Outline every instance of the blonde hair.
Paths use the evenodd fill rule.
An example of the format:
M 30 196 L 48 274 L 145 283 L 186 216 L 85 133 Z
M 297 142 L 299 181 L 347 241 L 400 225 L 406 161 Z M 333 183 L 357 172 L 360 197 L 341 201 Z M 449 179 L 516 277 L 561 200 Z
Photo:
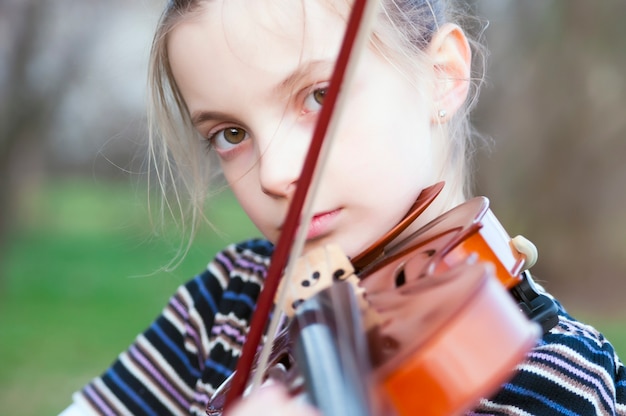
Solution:
M 204 217 L 204 203 L 219 173 L 216 159 L 203 150 L 198 134 L 192 126 L 189 113 L 172 74 L 167 49 L 168 35 L 180 22 L 202 12 L 202 4 L 208 0 L 170 0 L 159 21 L 153 41 L 149 69 L 150 105 L 148 113 L 150 129 L 149 134 L 149 156 L 156 182 L 163 196 L 161 214 L 168 211 L 180 220 L 180 226 L 194 236 L 198 222 Z M 469 14 L 442 0 L 383 0 L 372 36 L 372 45 L 400 70 L 413 75 L 424 63 L 425 51 L 437 29 L 445 23 L 456 23 L 465 26 L 461 20 L 470 21 Z M 468 116 L 476 102 L 483 79 L 484 53 L 479 43 L 470 39 L 474 59 L 470 94 L 463 108 L 456 112 L 445 124 L 441 124 L 435 133 L 446 139 L 449 147 L 446 179 L 449 187 L 456 189 L 466 197 L 471 193 L 471 156 L 474 150 L 474 133 Z M 346 0 L 346 6 L 352 1 Z

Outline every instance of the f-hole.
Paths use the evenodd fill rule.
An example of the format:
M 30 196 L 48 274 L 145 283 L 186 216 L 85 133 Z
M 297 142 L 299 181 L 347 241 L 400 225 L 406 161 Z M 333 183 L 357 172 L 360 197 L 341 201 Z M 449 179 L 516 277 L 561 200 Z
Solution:
M 406 276 L 404 270 L 404 268 L 403 268 L 399 270 L 395 277 L 395 284 L 396 288 L 403 286 L 406 282 Z

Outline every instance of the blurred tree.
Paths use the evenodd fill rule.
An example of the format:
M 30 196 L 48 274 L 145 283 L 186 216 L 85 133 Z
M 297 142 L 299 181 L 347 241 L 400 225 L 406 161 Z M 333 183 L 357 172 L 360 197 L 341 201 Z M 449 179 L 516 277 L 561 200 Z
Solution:
M 68 90 L 68 86 L 75 81 L 81 71 L 80 56 L 91 42 L 94 32 L 86 31 L 78 35 L 65 38 L 66 42 L 62 47 L 54 46 L 54 57 L 50 56 L 49 42 L 53 28 L 51 22 L 51 9 L 53 2 L 44 2 L 37 0 L 6 0 L 0 3 L 0 10 L 2 33 L 2 59 L 3 65 L 0 81 L 1 100 L 0 109 L 0 238 L 5 235 L 12 218 L 12 203 L 15 196 L 15 189 L 23 183 L 23 175 L 33 175 L 33 170 L 41 171 L 43 154 L 46 144 L 42 138 L 58 116 L 59 104 Z M 41 60 L 47 58 L 48 64 L 43 67 Z
M 108 2 L 61 0 L 2 0 L 0 7 L 0 242 L 10 226 L 19 195 L 53 171 L 79 170 L 83 174 L 106 170 L 119 174 L 124 171 L 135 150 L 133 140 L 144 132 L 145 71 L 149 46 L 149 33 L 153 28 L 159 4 L 148 4 L 142 0 L 112 0 Z
M 592 2 L 581 0 L 528 1 L 478 0 L 477 5 L 491 21 L 486 34 L 492 58 L 487 77 L 488 85 L 475 116 L 479 130 L 496 139 L 493 150 L 481 153 L 477 166 L 480 192 L 490 196 L 499 217 L 516 233 L 524 233 L 539 246 L 540 260 L 534 271 L 556 292 L 579 302 L 601 300 L 604 305 L 620 306 L 623 298 L 622 283 L 626 265 L 626 167 L 622 160 L 626 155 L 626 44 L 626 31 L 622 21 L 626 13 L 626 2 L 619 0 Z

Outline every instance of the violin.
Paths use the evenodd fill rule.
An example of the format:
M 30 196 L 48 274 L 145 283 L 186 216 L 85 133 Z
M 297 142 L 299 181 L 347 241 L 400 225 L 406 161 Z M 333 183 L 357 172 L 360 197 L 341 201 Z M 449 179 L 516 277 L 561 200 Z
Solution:
M 443 214 L 400 242 L 389 246 L 383 245 L 407 227 L 413 218 L 430 204 L 444 186 L 440 183 L 423 191 L 405 220 L 351 262 L 337 246 L 329 246 L 313 251 L 297 261 L 295 267 L 298 278 L 290 291 L 285 313 L 291 318 L 290 323 L 275 341 L 264 379 L 274 379 L 286 384 L 294 395 L 305 392 L 324 414 L 343 414 L 454 415 L 469 410 L 479 399 L 495 392 L 499 386 L 513 375 L 512 371 L 534 345 L 541 333 L 556 323 L 555 308 L 548 323 L 546 313 L 530 316 L 514 290 L 529 278 L 522 273 L 525 256 L 513 247 L 511 239 L 488 207 L 488 200 L 483 197 L 474 198 Z M 225 394 L 231 386 L 227 381 L 209 403 L 210 415 L 221 414 Z
M 211 400 L 207 409 L 208 414 L 220 414 L 250 386 L 249 376 L 255 363 L 253 386 L 263 379 L 277 378 L 286 382 L 293 393 L 308 392 L 312 400 L 325 414 L 413 414 L 436 415 L 457 414 L 468 409 L 479 398 L 491 393 L 512 374 L 512 370 L 534 344 L 541 331 L 526 315 L 538 314 L 546 328 L 555 322 L 550 306 L 529 281 L 529 274 L 521 272 L 525 256 L 511 248 L 511 242 L 488 209 L 488 201 L 481 198 L 469 201 L 438 218 L 399 244 L 388 246 L 436 196 L 442 185 L 426 190 L 406 218 L 371 248 L 345 264 L 345 256 L 337 254 L 341 268 L 327 267 L 328 273 L 300 274 L 300 286 L 315 292 L 297 295 L 285 303 L 282 294 L 275 303 L 292 311 L 291 323 L 258 355 L 257 348 L 265 330 L 269 335 L 277 332 L 276 313 L 267 331 L 267 319 L 283 274 L 290 276 L 297 267 L 287 263 L 303 246 L 304 236 L 294 236 L 299 223 L 309 223 L 304 204 L 313 198 L 307 193 L 312 183 L 316 185 L 318 157 L 327 146 L 321 146 L 333 119 L 333 107 L 339 100 L 343 77 L 353 63 L 352 47 L 354 43 L 364 43 L 369 30 L 360 22 L 374 15 L 374 1 L 355 0 L 347 26 L 346 34 L 295 193 L 280 236 L 236 371 Z M 310 358 L 322 354 L 310 351 L 310 346 L 321 345 L 320 339 L 327 339 L 325 351 L 332 356 L 342 382 L 331 384 L 347 386 L 335 401 L 340 406 L 349 397 L 358 397 L 352 403 L 362 403 L 356 413 L 347 413 L 328 405 L 328 373 L 324 373 L 322 383 Z M 352 305 L 328 320 L 328 303 L 335 312 L 338 305 Z M 327 257 L 331 249 L 324 248 L 321 257 Z M 313 269 L 305 257 L 303 268 Z

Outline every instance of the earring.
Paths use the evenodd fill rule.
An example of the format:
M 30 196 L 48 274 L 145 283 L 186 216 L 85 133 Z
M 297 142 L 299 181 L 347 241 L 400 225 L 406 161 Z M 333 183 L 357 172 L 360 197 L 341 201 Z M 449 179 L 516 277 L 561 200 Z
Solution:
M 438 112 L 439 119 L 440 118 L 444 118 L 447 114 L 447 113 L 445 109 L 440 109 Z

